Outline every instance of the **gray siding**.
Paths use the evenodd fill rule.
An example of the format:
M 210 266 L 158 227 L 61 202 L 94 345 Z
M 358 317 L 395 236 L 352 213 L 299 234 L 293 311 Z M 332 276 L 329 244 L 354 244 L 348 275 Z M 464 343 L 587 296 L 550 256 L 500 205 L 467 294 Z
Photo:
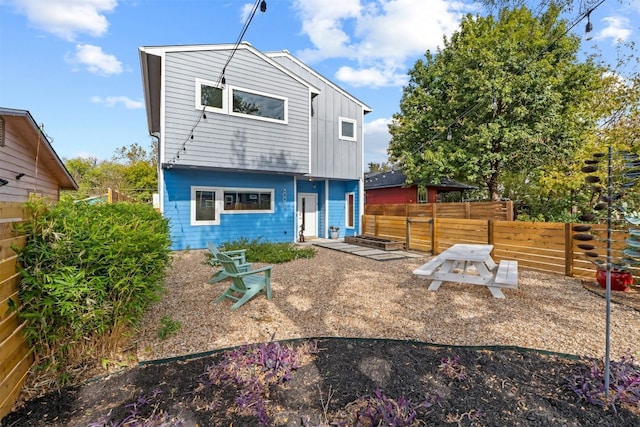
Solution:
M 346 179 L 358 179 L 362 176 L 363 150 L 363 108 L 361 104 L 337 90 L 327 80 L 303 67 L 285 56 L 275 56 L 271 58 L 322 91 L 313 101 L 314 116 L 312 117 L 311 132 L 311 174 L 316 177 Z M 357 141 L 339 140 L 339 117 L 352 119 L 357 121 Z
M 164 160 L 169 161 L 181 152 L 176 164 L 260 171 L 270 171 L 303 174 L 309 172 L 309 88 L 252 52 L 240 49 L 234 55 L 226 69 L 225 78 L 228 85 L 288 98 L 288 123 L 284 124 L 211 112 L 206 113 L 207 118 L 200 121 L 193 132 L 194 138 L 190 139 L 191 130 L 202 113 L 195 108 L 195 78 L 216 82 L 230 54 L 229 50 L 209 51 L 167 52 L 165 60 L 165 97 Z M 186 140 L 185 151 L 180 151 Z

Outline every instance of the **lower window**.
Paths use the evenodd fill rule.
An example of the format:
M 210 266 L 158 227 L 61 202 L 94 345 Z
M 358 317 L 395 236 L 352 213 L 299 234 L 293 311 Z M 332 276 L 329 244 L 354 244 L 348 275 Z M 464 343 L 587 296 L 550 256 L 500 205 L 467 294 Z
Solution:
M 222 206 L 220 202 L 221 192 L 219 189 L 207 187 L 191 187 L 191 225 L 218 225 L 220 222 L 220 214 Z
M 241 212 L 244 213 L 252 212 L 269 213 L 273 213 L 273 190 L 253 189 L 224 189 L 224 209 L 225 213 Z
M 191 189 L 191 225 L 219 225 L 220 221 L 221 215 L 225 214 L 242 213 L 274 213 L 274 189 L 234 188 L 203 187 L 193 186 Z

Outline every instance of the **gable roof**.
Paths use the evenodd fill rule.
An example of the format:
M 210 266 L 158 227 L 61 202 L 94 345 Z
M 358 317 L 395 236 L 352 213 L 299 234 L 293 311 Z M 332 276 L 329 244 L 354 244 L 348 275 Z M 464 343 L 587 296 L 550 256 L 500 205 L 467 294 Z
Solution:
M 139 48 L 143 86 L 145 97 L 148 125 L 149 133 L 160 132 L 161 79 L 162 73 L 162 58 L 166 53 L 175 52 L 182 52 L 205 51 L 244 50 L 257 56 L 293 79 L 308 87 L 311 94 L 319 94 L 320 90 L 290 70 L 268 56 L 256 49 L 248 41 L 237 44 L 209 44 L 187 45 L 149 46 L 143 46 Z
M 268 52 L 263 53 L 270 58 L 285 57 L 287 58 L 306 71 L 324 82 L 335 90 L 356 103 L 362 106 L 365 114 L 372 112 L 372 108 L 368 106 L 354 96 L 350 94 L 334 83 L 313 69 L 311 68 L 294 56 L 287 50 L 280 51 Z
M 394 170 L 390 171 L 369 173 L 365 174 L 364 183 L 364 189 L 367 190 L 382 188 L 386 188 L 401 187 L 405 185 L 406 175 L 402 172 L 398 170 Z M 445 190 L 465 190 L 476 189 L 477 187 L 452 180 L 444 178 L 441 179 L 439 184 L 431 183 L 424 184 L 427 187 L 436 187 Z
M 77 190 L 79 187 L 53 148 L 47 136 L 41 130 L 28 110 L 15 109 L 0 107 L 0 114 L 7 122 L 12 121 L 20 135 L 20 142 L 31 149 L 34 153 L 39 150 L 39 163 L 42 163 L 56 180 L 60 189 L 69 190 Z M 42 144 L 38 147 L 41 142 Z

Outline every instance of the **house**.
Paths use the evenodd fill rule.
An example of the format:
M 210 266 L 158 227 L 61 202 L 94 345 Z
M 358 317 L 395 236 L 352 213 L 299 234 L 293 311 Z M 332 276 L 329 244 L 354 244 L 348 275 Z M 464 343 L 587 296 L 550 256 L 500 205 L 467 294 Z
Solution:
M 78 186 L 54 150 L 48 138 L 36 123 L 29 111 L 0 107 L 0 174 L 0 202 L 14 202 L 21 203 L 27 201 L 33 195 L 44 197 L 52 201 L 59 201 L 60 190 L 77 190 Z
M 285 51 L 264 53 L 244 42 L 234 44 L 166 46 L 149 46 L 139 48 L 149 133 L 159 141 L 159 209 L 170 222 L 173 249 L 205 248 L 208 241 L 221 242 L 243 238 L 287 242 L 329 236 L 329 226 L 340 227 L 340 236 L 360 234 L 360 218 L 363 211 L 364 117 L 372 109 Z
M 462 183 L 447 179 L 442 179 L 439 184 L 426 184 L 422 185 L 416 184 L 405 186 L 406 176 L 403 172 L 397 170 L 369 173 L 365 174 L 364 184 L 366 204 L 370 205 L 379 204 L 399 204 L 422 203 L 437 203 L 444 193 L 460 192 L 460 199 L 463 199 L 463 195 L 465 191 L 476 189 L 476 187 Z

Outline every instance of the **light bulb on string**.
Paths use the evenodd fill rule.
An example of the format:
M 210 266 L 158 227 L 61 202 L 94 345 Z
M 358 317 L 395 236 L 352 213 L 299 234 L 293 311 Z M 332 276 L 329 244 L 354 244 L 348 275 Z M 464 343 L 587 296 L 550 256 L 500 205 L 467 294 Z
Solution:
M 587 22 L 585 28 L 585 36 L 586 40 L 590 40 L 594 37 L 593 36 L 591 33 L 593 29 L 593 25 L 590 20 L 590 15 L 591 11 L 590 11 L 588 12 L 587 13 Z
M 452 136 L 451 129 L 449 126 L 447 136 L 446 138 L 449 142 L 452 138 Z
M 267 4 L 265 0 L 261 0 L 263 1 L 260 4 L 260 11 L 264 13 L 267 9 Z

